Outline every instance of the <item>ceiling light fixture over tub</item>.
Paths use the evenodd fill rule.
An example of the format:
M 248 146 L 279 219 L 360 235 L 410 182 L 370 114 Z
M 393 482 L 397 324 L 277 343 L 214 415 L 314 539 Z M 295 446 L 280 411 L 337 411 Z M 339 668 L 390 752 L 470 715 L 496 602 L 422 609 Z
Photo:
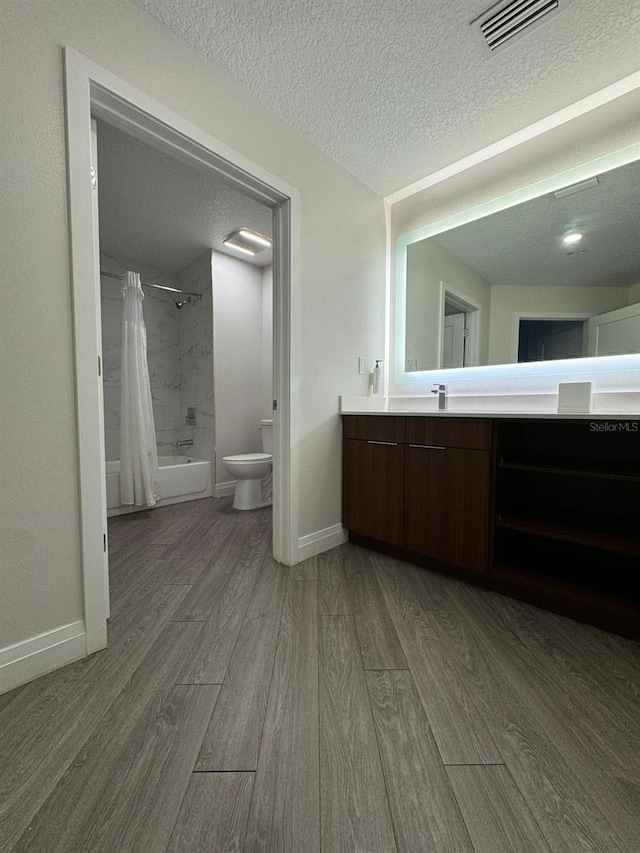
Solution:
M 227 236 L 223 241 L 223 244 L 247 255 L 254 256 L 263 251 L 271 247 L 272 241 L 263 235 L 245 228 L 241 228 Z

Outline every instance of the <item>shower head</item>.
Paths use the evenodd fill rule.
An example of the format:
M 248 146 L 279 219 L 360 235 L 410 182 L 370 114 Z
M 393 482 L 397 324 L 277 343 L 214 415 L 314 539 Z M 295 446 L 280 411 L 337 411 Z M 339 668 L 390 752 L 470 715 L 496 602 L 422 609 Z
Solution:
M 185 304 L 191 303 L 192 300 L 190 296 L 185 299 L 186 300 L 180 301 L 175 303 L 177 309 L 179 310 L 183 308 Z

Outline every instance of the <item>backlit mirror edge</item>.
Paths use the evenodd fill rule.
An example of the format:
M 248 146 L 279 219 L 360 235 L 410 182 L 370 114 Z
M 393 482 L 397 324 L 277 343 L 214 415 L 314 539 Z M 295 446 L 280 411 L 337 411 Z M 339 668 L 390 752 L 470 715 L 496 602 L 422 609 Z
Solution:
M 488 387 L 494 381 L 511 380 L 515 382 L 532 378 L 555 380 L 559 377 L 576 374 L 596 375 L 618 371 L 640 370 L 640 355 L 598 357 L 541 362 L 464 367 L 407 372 L 405 368 L 407 247 L 411 244 L 521 203 L 640 159 L 640 142 L 621 149 L 514 191 L 397 237 L 395 244 L 396 257 L 395 270 L 395 334 L 392 342 L 395 386 L 397 392 L 412 395 L 420 392 L 418 386 L 436 382 L 479 382 Z

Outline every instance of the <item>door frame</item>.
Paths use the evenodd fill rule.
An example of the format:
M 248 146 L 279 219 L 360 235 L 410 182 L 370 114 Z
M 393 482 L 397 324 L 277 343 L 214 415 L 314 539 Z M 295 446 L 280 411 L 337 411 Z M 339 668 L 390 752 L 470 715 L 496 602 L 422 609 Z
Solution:
M 586 322 L 590 317 L 584 312 L 520 311 L 512 313 L 511 344 L 511 363 L 518 364 L 520 320 L 538 320 L 542 321 L 549 320 L 561 322 L 564 321 L 579 321 Z M 586 335 L 583 341 L 583 355 L 586 355 Z
M 300 374 L 300 318 L 299 295 L 300 243 L 300 192 L 192 123 L 71 48 L 64 47 L 70 243 L 71 285 L 73 304 L 76 410 L 80 508 L 81 562 L 87 654 L 107 646 L 108 599 L 104 581 L 104 556 L 106 544 L 106 521 L 104 433 L 101 427 L 102 381 L 98 364 L 101 353 L 99 251 L 94 238 L 95 220 L 90 172 L 91 154 L 91 117 L 103 118 L 129 134 L 189 164 L 222 177 L 234 187 L 273 209 L 274 355 L 274 397 L 278 405 L 274 415 L 274 452 L 273 557 L 288 566 L 298 561 L 298 472 L 299 416 L 297 390 Z
M 607 324 L 635 317 L 640 317 L 640 303 L 635 303 L 617 309 L 611 310 L 589 318 L 587 324 L 587 348 L 586 355 L 602 357 L 598 352 L 600 327 Z
M 461 292 L 458 288 L 441 279 L 439 283 L 439 313 L 440 321 L 438 325 L 438 348 L 439 368 L 443 368 L 444 323 L 445 313 L 445 303 L 449 303 L 466 315 L 466 324 L 467 334 L 465 339 L 464 358 L 464 367 L 479 365 L 479 347 L 482 309 L 480 304 Z

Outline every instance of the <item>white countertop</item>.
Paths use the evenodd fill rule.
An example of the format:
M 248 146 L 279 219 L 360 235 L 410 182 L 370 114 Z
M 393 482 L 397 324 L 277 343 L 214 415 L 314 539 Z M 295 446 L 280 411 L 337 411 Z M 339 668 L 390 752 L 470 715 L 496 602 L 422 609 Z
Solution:
M 476 408 L 467 408 L 470 401 L 466 398 L 449 398 L 449 409 L 442 411 L 438 410 L 435 399 L 425 398 L 417 398 L 405 407 L 401 404 L 407 402 L 407 397 L 402 400 L 387 398 L 343 396 L 340 400 L 339 414 L 344 415 L 357 415 L 431 417 L 508 419 L 579 419 L 592 421 L 623 420 L 640 420 L 640 413 L 620 412 L 563 412 L 515 408 L 511 411 Z M 435 408 L 428 408 L 431 403 Z M 505 408 L 508 403 L 505 399 Z
M 627 413 L 617 414 L 587 413 L 556 413 L 534 412 L 480 412 L 432 411 L 399 410 L 395 411 L 377 411 L 341 410 L 340 415 L 356 415 L 394 417 L 402 416 L 421 417 L 479 418 L 504 419 L 572 419 L 595 420 L 640 420 L 640 416 L 631 415 Z

